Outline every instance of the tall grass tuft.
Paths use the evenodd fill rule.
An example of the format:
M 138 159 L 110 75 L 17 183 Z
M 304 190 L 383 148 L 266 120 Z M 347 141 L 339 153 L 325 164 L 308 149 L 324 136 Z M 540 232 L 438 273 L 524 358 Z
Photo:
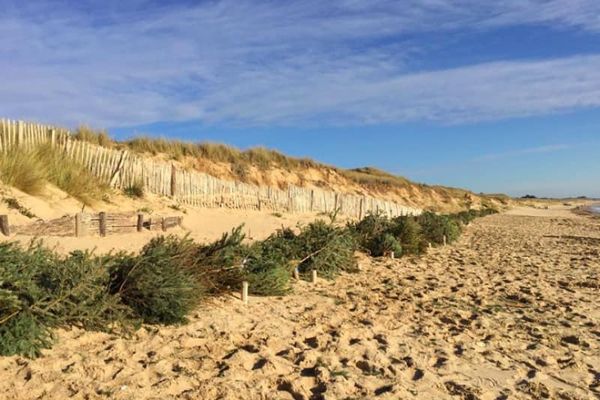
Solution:
M 26 150 L 20 149 L 14 149 L 0 158 L 0 176 L 5 184 L 15 187 L 31 195 L 38 195 L 43 193 L 46 184 L 50 183 L 86 204 L 90 204 L 101 197 L 103 193 L 107 190 L 107 186 L 100 184 L 84 166 L 65 157 L 61 151 L 48 145 L 43 145 L 35 148 Z
M 38 148 L 36 151 L 40 160 L 43 160 L 47 170 L 48 181 L 61 189 L 73 197 L 88 205 L 101 198 L 108 189 L 107 185 L 101 183 L 82 165 L 72 160 L 66 158 L 62 152 L 52 147 L 47 145 Z
M 77 129 L 73 135 L 73 138 L 79 140 L 88 142 L 105 147 L 111 147 L 115 144 L 106 131 L 101 131 L 95 130 L 85 125 L 80 125 Z
M 25 151 L 14 149 L 0 157 L 0 178 L 4 184 L 14 187 L 26 193 L 33 195 L 38 195 L 43 193 L 47 180 L 47 175 L 44 163 L 34 151 Z

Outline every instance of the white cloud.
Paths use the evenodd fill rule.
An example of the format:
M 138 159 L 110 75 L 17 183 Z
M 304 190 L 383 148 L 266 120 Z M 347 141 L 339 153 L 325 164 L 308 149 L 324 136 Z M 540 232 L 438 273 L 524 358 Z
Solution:
M 593 32 L 600 30 L 600 2 L 585 0 L 506 0 L 488 3 L 471 0 L 435 0 L 399 2 L 390 0 L 321 2 L 315 0 L 300 2 L 221 0 L 201 4 L 153 7 L 143 1 L 125 2 L 109 1 L 90 10 L 90 3 L 81 2 L 77 8 L 39 2 L 6 2 L 0 18 L 0 113 L 4 116 L 73 123 L 86 122 L 101 125 L 130 125 L 162 120 L 200 119 L 206 121 L 248 124 L 288 124 L 300 121 L 326 121 L 330 123 L 391 123 L 412 120 L 433 120 L 447 123 L 540 114 L 577 108 L 600 106 L 600 55 L 578 56 L 549 60 L 495 62 L 436 71 L 416 71 L 408 67 L 411 59 L 418 56 L 422 43 L 398 35 L 444 30 L 489 29 L 501 25 L 535 23 L 558 27 L 573 27 Z

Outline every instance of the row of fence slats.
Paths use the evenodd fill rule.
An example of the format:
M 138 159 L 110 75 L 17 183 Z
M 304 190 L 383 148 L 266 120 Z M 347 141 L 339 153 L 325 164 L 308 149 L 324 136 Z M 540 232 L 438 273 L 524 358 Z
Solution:
M 319 189 L 303 188 L 290 185 L 287 190 L 222 180 L 197 171 L 177 169 L 170 162 L 145 158 L 128 153 L 122 150 L 107 148 L 73 139 L 68 131 L 64 129 L 46 125 L 1 119 L 0 124 L 0 152 L 6 152 L 13 148 L 21 148 L 30 149 L 36 146 L 48 143 L 63 150 L 68 157 L 84 166 L 103 183 L 111 184 L 116 188 L 123 189 L 140 183 L 146 191 L 164 196 L 173 196 L 177 201 L 191 206 L 206 207 L 224 207 L 240 209 L 260 209 L 276 211 L 328 213 L 337 210 L 342 214 L 354 217 L 360 217 L 370 213 L 380 212 L 391 216 L 419 214 L 420 210 L 403 206 L 397 203 L 363 195 L 339 193 Z M 172 186 L 172 177 L 176 180 Z

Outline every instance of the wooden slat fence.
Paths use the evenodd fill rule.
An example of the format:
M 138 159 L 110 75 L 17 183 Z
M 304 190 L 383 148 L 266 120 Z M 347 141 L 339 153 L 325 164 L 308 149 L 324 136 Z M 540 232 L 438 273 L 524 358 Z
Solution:
M 115 188 L 122 189 L 141 184 L 147 192 L 170 197 L 181 203 L 192 206 L 266 210 L 274 212 L 313 212 L 330 213 L 337 209 L 340 214 L 360 219 L 369 212 L 381 212 L 391 216 L 420 214 L 421 210 L 373 197 L 356 194 L 331 192 L 319 189 L 304 188 L 291 185 L 285 190 L 224 180 L 197 171 L 180 168 L 176 163 L 148 158 L 123 150 L 107 148 L 73 139 L 68 130 L 51 126 L 1 119 L 0 124 L 0 151 L 5 152 L 13 148 L 31 148 L 37 145 L 48 143 L 60 149 L 71 159 L 82 164 L 103 182 Z
M 80 213 L 49 220 L 39 220 L 29 224 L 10 226 L 10 233 L 34 236 L 61 236 L 65 237 L 78 236 L 104 236 L 148 230 L 155 231 L 159 230 L 166 231 L 182 224 L 182 217 L 176 216 L 146 215 L 134 212 L 124 213 L 102 213 Z M 140 222 L 142 222 L 140 230 Z

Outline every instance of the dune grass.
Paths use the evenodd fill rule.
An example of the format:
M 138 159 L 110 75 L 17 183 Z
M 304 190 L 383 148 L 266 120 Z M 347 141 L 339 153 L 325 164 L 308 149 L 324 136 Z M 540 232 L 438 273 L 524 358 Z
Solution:
M 108 187 L 100 184 L 85 167 L 67 158 L 58 150 L 48 145 L 43 145 L 30 150 L 14 149 L 0 157 L 0 179 L 7 185 L 12 186 L 26 193 L 33 195 L 39 195 L 43 193 L 45 187 L 49 182 L 85 204 L 90 204 L 101 197 Z
M 178 140 L 145 136 L 140 136 L 121 142 L 112 140 L 105 131 L 94 130 L 86 126 L 80 126 L 74 136 L 77 140 L 82 140 L 107 147 L 127 149 L 133 152 L 141 154 L 164 155 L 173 160 L 183 161 L 187 158 L 206 160 L 219 163 L 230 164 L 233 175 L 242 182 L 249 182 L 253 177 L 248 172 L 251 167 L 264 171 L 270 168 L 280 168 L 293 172 L 302 172 L 312 168 L 335 172 L 352 182 L 367 189 L 384 192 L 393 189 L 423 189 L 434 192 L 447 202 L 469 195 L 468 191 L 436 185 L 428 185 L 413 182 L 405 178 L 371 167 L 348 169 L 339 168 L 307 158 L 300 158 L 288 156 L 278 151 L 261 147 L 256 147 L 245 150 L 241 150 L 225 144 L 208 142 L 187 142 Z

